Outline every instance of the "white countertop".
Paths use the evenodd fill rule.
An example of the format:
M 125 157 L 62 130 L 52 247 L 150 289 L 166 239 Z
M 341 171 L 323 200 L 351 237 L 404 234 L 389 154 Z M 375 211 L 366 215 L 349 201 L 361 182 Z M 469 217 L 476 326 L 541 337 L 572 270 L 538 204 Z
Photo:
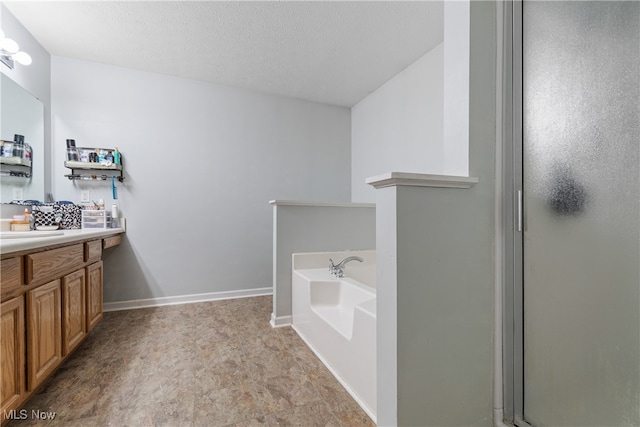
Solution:
M 0 253 L 3 254 L 33 249 L 88 239 L 105 237 L 117 234 L 124 233 L 124 228 L 111 228 L 109 229 L 93 229 L 71 230 L 62 230 L 63 235 L 53 235 L 38 237 L 12 238 L 10 239 L 0 239 Z M 40 233 L 37 231 L 32 231 L 32 233 Z

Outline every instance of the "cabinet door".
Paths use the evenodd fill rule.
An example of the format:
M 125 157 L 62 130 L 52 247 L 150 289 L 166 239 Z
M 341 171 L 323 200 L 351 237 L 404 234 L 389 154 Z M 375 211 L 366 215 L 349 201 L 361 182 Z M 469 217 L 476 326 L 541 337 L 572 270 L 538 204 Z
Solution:
M 85 268 L 84 268 L 62 278 L 62 298 L 63 302 L 62 309 L 62 318 L 63 354 L 65 356 L 75 349 L 87 334 L 87 325 L 85 292 L 86 284 Z
M 29 390 L 33 390 L 58 366 L 62 359 L 61 314 L 61 299 L 60 280 L 55 280 L 32 290 L 27 293 L 27 325 L 28 331 L 27 348 L 28 378 Z
M 20 405 L 26 393 L 25 374 L 25 329 L 24 306 L 24 298 L 21 296 L 0 304 L 1 317 L 0 326 L 0 346 L 1 386 L 0 420 L 3 420 L 10 410 L 15 409 Z
M 88 328 L 86 332 L 90 332 L 93 328 L 103 317 L 103 262 L 99 261 L 87 267 L 87 324 Z

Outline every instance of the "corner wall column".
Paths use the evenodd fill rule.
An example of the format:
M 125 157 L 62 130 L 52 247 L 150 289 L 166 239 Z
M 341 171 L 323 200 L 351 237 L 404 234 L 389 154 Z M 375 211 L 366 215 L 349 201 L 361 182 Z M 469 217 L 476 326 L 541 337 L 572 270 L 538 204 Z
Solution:
M 379 425 L 413 425 L 432 426 L 491 425 L 492 415 L 493 316 L 492 309 L 493 286 L 492 215 L 478 215 L 478 209 L 493 203 L 479 189 L 477 178 L 392 172 L 368 179 L 367 183 L 376 187 L 377 313 L 377 348 L 378 402 L 377 415 Z

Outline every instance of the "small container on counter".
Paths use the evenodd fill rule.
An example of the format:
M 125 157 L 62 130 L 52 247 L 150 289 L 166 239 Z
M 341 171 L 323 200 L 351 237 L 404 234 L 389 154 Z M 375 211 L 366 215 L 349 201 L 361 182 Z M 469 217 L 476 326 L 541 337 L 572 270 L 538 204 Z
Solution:
M 111 222 L 111 213 L 104 210 L 97 210 L 83 209 L 81 212 L 81 229 L 105 229 L 110 228 L 109 226 Z
M 10 225 L 11 231 L 31 231 L 30 222 L 25 216 L 26 215 L 14 215 L 11 220 Z

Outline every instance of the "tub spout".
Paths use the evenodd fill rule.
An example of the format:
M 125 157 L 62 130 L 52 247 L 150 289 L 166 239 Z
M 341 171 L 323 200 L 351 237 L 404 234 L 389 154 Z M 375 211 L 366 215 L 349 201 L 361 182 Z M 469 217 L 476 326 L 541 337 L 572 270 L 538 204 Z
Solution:
M 351 261 L 355 261 L 364 262 L 363 258 L 356 256 L 351 256 L 344 259 L 336 265 L 334 265 L 334 261 L 330 258 L 330 262 L 329 271 L 332 278 L 337 278 L 343 277 L 343 269 L 346 264 Z

